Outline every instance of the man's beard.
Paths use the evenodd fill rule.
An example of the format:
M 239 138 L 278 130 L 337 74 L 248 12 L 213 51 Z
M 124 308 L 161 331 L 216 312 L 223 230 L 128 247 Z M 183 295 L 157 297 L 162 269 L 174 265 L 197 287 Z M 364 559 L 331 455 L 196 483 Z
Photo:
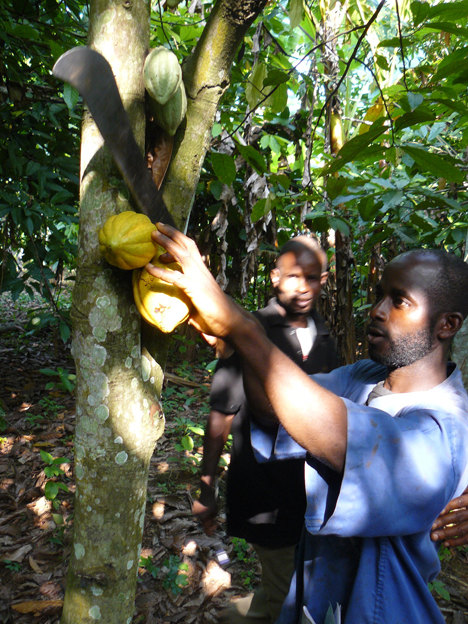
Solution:
M 432 349 L 433 345 L 433 340 L 431 330 L 426 328 L 412 334 L 389 341 L 389 349 L 384 353 L 374 352 L 374 345 L 369 344 L 369 354 L 372 360 L 384 365 L 391 370 L 393 370 L 408 366 L 428 355 Z

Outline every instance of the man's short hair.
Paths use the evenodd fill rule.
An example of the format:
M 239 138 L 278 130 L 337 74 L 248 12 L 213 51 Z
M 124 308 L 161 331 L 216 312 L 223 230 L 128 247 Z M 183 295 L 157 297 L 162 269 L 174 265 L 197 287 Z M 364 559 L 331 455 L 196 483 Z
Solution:
M 436 270 L 435 278 L 431 284 L 428 294 L 431 304 L 433 316 L 445 312 L 459 312 L 466 318 L 468 311 L 468 264 L 459 257 L 440 249 L 419 249 L 406 252 L 402 255 L 414 255 L 418 258 L 426 259 L 434 262 Z
M 289 252 L 299 252 L 306 249 L 314 254 L 318 259 L 321 265 L 322 272 L 326 272 L 328 269 L 328 261 L 326 252 L 322 247 L 318 239 L 313 235 L 299 235 L 286 242 L 280 249 L 276 261 L 283 255 Z

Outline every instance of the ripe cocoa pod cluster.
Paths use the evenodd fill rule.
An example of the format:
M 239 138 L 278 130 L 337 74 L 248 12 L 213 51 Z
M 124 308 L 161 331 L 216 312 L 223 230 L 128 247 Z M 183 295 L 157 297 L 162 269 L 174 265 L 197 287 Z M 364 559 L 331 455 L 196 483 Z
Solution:
M 151 275 L 143 267 L 150 261 L 155 265 L 171 270 L 180 270 L 178 263 L 164 264 L 160 263 L 159 256 L 164 253 L 164 249 L 154 244 L 150 235 L 156 227 L 147 216 L 131 211 L 126 211 L 119 214 L 110 216 L 98 233 L 100 252 L 110 264 L 121 269 L 133 270 L 132 278 L 133 292 L 135 304 L 141 316 L 149 323 L 165 333 L 170 333 L 180 324 L 187 319 L 190 313 L 190 302 L 183 292 L 177 287 Z

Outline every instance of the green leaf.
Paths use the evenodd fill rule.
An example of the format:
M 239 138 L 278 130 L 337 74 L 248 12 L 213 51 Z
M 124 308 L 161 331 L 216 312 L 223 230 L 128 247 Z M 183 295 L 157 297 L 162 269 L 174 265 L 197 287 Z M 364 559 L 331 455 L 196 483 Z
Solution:
M 188 435 L 186 435 L 182 437 L 181 442 L 182 447 L 187 451 L 192 451 L 194 447 L 193 439 Z
M 245 89 L 246 98 L 249 106 L 251 109 L 255 108 L 260 101 L 264 98 L 263 89 L 263 82 L 267 72 L 265 64 L 260 62 L 256 62 L 249 77 Z
M 413 212 L 410 218 L 411 223 L 420 229 L 425 232 L 435 231 L 437 228 L 437 223 L 427 215 L 423 212 Z
M 72 112 L 77 103 L 79 98 L 79 94 L 77 90 L 67 83 L 65 83 L 63 90 L 63 97 L 66 104 L 69 110 Z
M 283 189 L 288 190 L 291 184 L 291 181 L 289 177 L 285 174 L 272 174 L 270 177 L 270 181 L 272 185 L 278 185 L 282 187 Z
M 428 2 L 415 1 L 411 3 L 411 9 L 413 16 L 413 21 L 415 26 L 417 26 L 423 22 L 427 17 L 429 13 L 429 6 Z
M 367 222 L 373 220 L 378 213 L 381 206 L 381 202 L 376 201 L 374 196 L 367 196 L 360 201 L 358 205 L 358 210 L 362 220 Z
M 400 190 L 395 190 L 384 193 L 382 196 L 383 208 L 387 211 L 401 204 L 405 197 L 404 193 Z
M 340 195 L 343 191 L 347 184 L 346 178 L 342 177 L 336 177 L 330 176 L 327 180 L 326 187 L 329 198 L 333 200 Z
M 224 184 L 230 186 L 234 182 L 236 175 L 236 167 L 234 157 L 230 155 L 215 152 L 211 152 L 211 160 L 214 172 L 219 180 Z
M 289 18 L 291 30 L 295 28 L 299 25 L 302 20 L 304 12 L 303 0 L 290 0 L 289 11 Z
M 57 526 L 60 526 L 64 524 L 64 520 L 62 515 L 60 514 L 52 513 L 52 518 L 54 522 Z
M 39 372 L 45 375 L 50 376 L 58 376 L 58 375 L 57 371 L 52 369 L 46 368 L 41 368 L 43 369 L 39 369 Z
M 449 76 L 454 73 L 458 73 L 465 68 L 468 55 L 468 47 L 463 47 L 465 48 L 458 49 L 447 56 L 440 62 L 433 80 L 436 81 Z
M 39 37 L 39 34 L 37 30 L 31 26 L 27 24 L 14 24 L 10 30 L 10 33 L 14 36 L 23 39 L 28 39 L 33 41 L 37 41 Z
M 424 109 L 418 110 L 406 113 L 396 119 L 394 123 L 394 128 L 395 132 L 398 132 L 405 128 L 421 123 L 426 123 L 435 120 L 435 115 L 428 110 Z
M 453 21 L 455 21 L 466 18 L 468 14 L 468 0 L 462 0 L 458 2 L 451 2 L 439 4 L 431 7 L 429 13 L 429 17 L 439 16 L 443 19 Z
M 222 125 L 218 123 L 214 123 L 212 127 L 212 137 L 214 138 L 220 135 L 222 131 Z
M 389 39 L 383 40 L 379 43 L 377 47 L 399 48 L 400 48 L 401 44 L 400 40 L 398 37 L 394 37 Z M 406 48 L 410 43 L 410 42 L 403 39 L 403 47 Z
M 455 159 L 450 159 L 447 157 L 443 157 L 420 148 L 406 145 L 401 148 L 413 159 L 416 164 L 424 170 L 428 171 L 438 177 L 443 177 L 450 181 L 461 182 L 464 180 L 465 173 L 451 162 L 456 163 Z
M 452 23 L 448 22 L 437 22 L 433 22 L 425 23 L 424 28 L 427 29 L 433 29 L 438 31 L 447 32 L 453 34 L 459 37 L 468 37 L 468 29 L 460 27 Z
M 49 500 L 54 500 L 56 497 L 58 493 L 59 489 L 59 485 L 57 482 L 51 481 L 47 481 L 44 488 L 44 493 L 45 497 Z
M 211 181 L 210 186 L 210 190 L 211 194 L 215 197 L 215 199 L 219 201 L 220 198 L 222 193 L 223 187 L 223 185 L 219 180 L 215 179 Z
M 386 71 L 390 71 L 390 67 L 387 60 L 385 56 L 377 54 L 375 58 L 377 65 L 382 69 Z
M 420 106 L 424 100 L 424 98 L 420 93 L 416 93 L 408 92 L 407 94 L 407 98 L 412 111 Z
M 267 170 L 267 166 L 264 158 L 262 154 L 252 146 L 245 146 L 237 143 L 237 148 L 242 157 L 260 174 L 264 174 Z
M 276 87 L 274 89 L 264 102 L 264 106 L 270 107 L 273 112 L 279 114 L 286 108 L 288 99 L 288 92 L 287 85 L 283 83 Z
M 289 73 L 281 70 L 275 69 L 271 69 L 268 73 L 263 82 L 263 87 L 273 85 L 279 85 L 285 83 L 289 80 Z
M 454 100 L 450 99 L 433 97 L 432 100 L 452 110 L 461 114 L 461 115 L 468 116 L 468 107 L 462 102 L 458 100 Z
M 40 450 L 40 454 L 42 461 L 49 465 L 52 465 L 54 457 L 49 453 L 41 449 Z
M 61 321 L 59 327 L 60 335 L 63 342 L 66 343 L 68 340 L 70 336 L 70 329 L 69 325 L 65 322 Z
M 257 200 L 252 209 L 251 215 L 251 219 L 253 223 L 257 222 L 260 219 L 267 214 L 266 207 L 267 201 L 265 197 L 261 199 Z
M 193 433 L 197 435 L 202 436 L 204 435 L 204 430 L 202 427 L 198 426 L 189 426 L 189 430 Z
M 333 216 L 329 218 L 329 223 L 331 228 L 335 230 L 337 230 L 344 234 L 345 236 L 349 236 L 350 234 L 350 228 L 348 223 L 343 219 L 339 217 L 335 217 Z
M 361 135 L 358 135 L 347 141 L 338 153 L 334 161 L 327 165 L 317 174 L 321 176 L 329 174 L 339 170 L 346 163 L 353 160 L 359 156 L 363 157 L 370 143 L 387 130 L 385 123 L 385 118 L 379 118 L 370 127 L 368 131 Z

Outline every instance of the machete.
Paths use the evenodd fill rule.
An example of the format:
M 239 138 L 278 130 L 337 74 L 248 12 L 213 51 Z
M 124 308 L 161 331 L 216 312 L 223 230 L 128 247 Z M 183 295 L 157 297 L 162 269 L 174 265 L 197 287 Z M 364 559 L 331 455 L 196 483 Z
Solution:
M 159 221 L 174 225 L 174 221 L 163 201 L 162 194 L 154 184 L 150 171 L 134 137 L 130 122 L 121 99 L 110 64 L 102 55 L 90 48 L 81 46 L 73 48 L 65 53 L 58 59 L 53 68 L 53 75 L 71 85 L 79 92 L 87 106 L 101 134 L 136 202 L 141 212 L 145 214 L 155 223 Z

